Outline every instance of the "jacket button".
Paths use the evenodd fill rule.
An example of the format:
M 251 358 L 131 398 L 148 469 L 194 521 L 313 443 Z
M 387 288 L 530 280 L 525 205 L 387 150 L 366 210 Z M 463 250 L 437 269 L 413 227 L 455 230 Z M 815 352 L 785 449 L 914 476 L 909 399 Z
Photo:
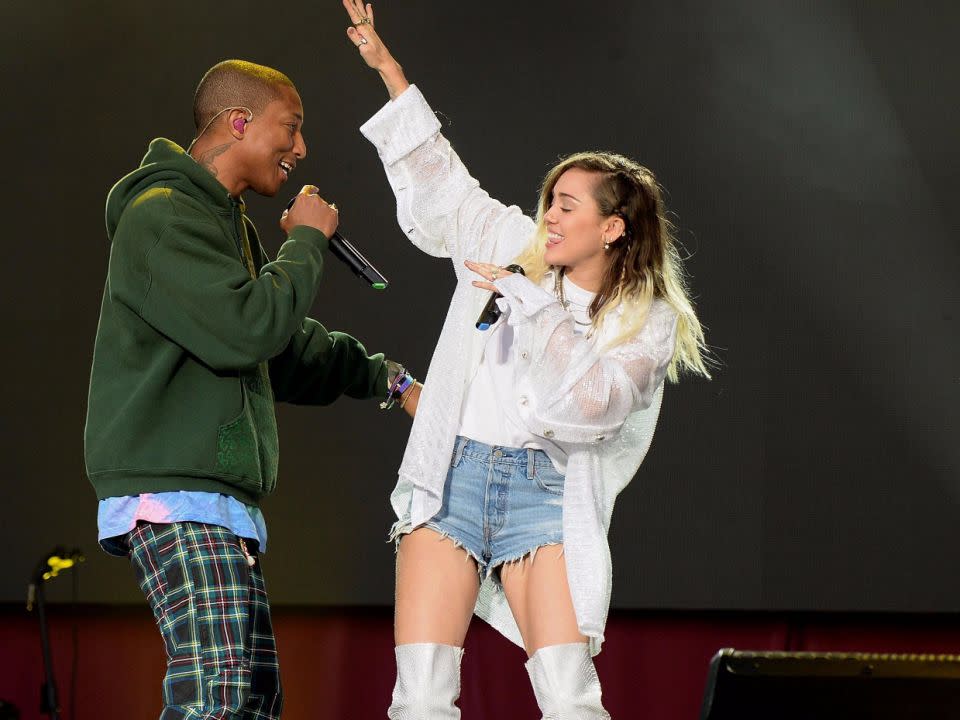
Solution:
M 605 436 L 601 434 L 599 434 L 594 437 L 595 442 L 600 442 L 604 440 Z
M 520 405 L 526 406 L 528 403 L 528 398 L 526 395 L 522 395 L 521 397 L 520 395 L 519 401 Z
M 554 431 L 550 430 L 551 429 L 546 429 L 544 432 L 544 437 L 549 438 L 553 438 L 554 436 Z
M 521 358 L 523 359 L 527 359 L 528 357 L 528 352 L 526 351 L 522 351 L 521 354 Z

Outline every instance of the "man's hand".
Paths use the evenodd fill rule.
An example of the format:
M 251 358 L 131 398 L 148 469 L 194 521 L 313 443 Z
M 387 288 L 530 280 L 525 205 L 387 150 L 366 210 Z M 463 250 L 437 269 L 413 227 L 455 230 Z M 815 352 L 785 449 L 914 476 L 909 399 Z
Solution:
M 281 215 L 280 226 L 288 235 L 293 227 L 300 225 L 313 227 L 321 231 L 328 238 L 332 237 L 338 226 L 339 220 L 338 210 L 335 205 L 329 204 L 320 197 L 316 186 L 306 185 L 294 199 L 290 207 Z

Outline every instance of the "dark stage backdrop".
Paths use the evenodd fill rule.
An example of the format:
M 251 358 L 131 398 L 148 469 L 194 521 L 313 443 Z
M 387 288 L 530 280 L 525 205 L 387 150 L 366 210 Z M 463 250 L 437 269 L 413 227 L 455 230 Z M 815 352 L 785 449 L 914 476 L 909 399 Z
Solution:
M 960 9 L 954 2 L 652 2 L 448 3 L 384 0 L 376 6 L 378 23 L 408 73 L 442 115 L 446 132 L 479 181 L 495 196 L 532 211 L 540 178 L 559 155 L 586 148 L 609 148 L 631 155 L 659 173 L 687 250 L 698 307 L 720 364 L 713 382 L 687 381 L 666 391 L 660 425 L 648 459 L 616 507 L 612 532 L 616 607 L 949 611 L 960 610 L 960 522 L 960 341 L 958 337 L 958 54 L 954 37 Z M 288 188 L 312 181 L 342 208 L 342 228 L 390 277 L 387 293 L 369 291 L 332 259 L 313 316 L 424 372 L 453 286 L 448 262 L 418 254 L 397 228 L 393 201 L 375 153 L 356 130 L 386 99 L 381 85 L 346 39 L 337 0 L 311 3 L 6 1 L 0 11 L 3 62 L 4 222 L 4 408 L 0 602 L 20 602 L 33 565 L 55 544 L 83 547 L 87 554 L 79 595 L 85 602 L 142 602 L 127 564 L 97 551 L 96 502 L 83 474 L 82 439 L 88 371 L 108 253 L 102 218 L 104 195 L 115 180 L 137 165 L 152 136 L 190 141 L 192 90 L 205 68 L 226 57 L 241 57 L 278 67 L 294 78 L 304 99 L 309 153 Z M 392 601 L 393 551 L 385 540 L 391 517 L 388 502 L 409 424 L 404 416 L 348 399 L 325 409 L 280 408 L 282 454 L 280 491 L 264 504 L 271 536 L 264 564 L 275 603 L 384 605 Z M 268 248 L 277 250 L 283 198 L 247 198 Z M 68 598 L 71 581 L 60 578 L 49 588 L 54 599 Z

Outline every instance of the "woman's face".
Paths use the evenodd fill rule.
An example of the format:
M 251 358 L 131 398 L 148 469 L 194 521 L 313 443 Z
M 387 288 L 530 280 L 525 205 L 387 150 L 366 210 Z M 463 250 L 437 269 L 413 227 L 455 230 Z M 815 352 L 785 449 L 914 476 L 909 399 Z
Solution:
M 609 234 L 610 219 L 602 217 L 592 192 L 598 177 L 597 173 L 571 167 L 563 173 L 553 187 L 549 209 L 543 216 L 547 231 L 545 260 L 549 265 L 564 266 L 571 270 L 602 270 L 606 263 L 606 253 L 603 248 L 605 231 Z

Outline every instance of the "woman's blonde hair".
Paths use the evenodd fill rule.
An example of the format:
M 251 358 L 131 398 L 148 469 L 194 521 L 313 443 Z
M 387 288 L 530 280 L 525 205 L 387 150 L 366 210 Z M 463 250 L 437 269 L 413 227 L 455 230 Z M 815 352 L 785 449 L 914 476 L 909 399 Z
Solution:
M 581 152 L 563 159 L 547 173 L 542 185 L 537 213 L 537 229 L 533 242 L 517 260 L 532 281 L 539 283 L 550 268 L 544 259 L 547 231 L 544 218 L 552 203 L 553 190 L 561 175 L 569 169 L 576 168 L 597 174 L 597 180 L 593 192 L 601 217 L 619 216 L 625 224 L 625 235 L 609 246 L 607 271 L 589 311 L 594 327 L 599 329 L 610 311 L 622 305 L 624 320 L 621 333 L 610 343 L 616 345 L 635 335 L 642 328 L 654 299 L 663 298 L 678 314 L 677 344 L 667 375 L 675 383 L 681 372 L 687 371 L 709 377 L 703 330 L 689 298 L 684 268 L 674 235 L 674 229 L 665 212 L 661 188 L 650 170 L 621 155 L 605 152 Z

